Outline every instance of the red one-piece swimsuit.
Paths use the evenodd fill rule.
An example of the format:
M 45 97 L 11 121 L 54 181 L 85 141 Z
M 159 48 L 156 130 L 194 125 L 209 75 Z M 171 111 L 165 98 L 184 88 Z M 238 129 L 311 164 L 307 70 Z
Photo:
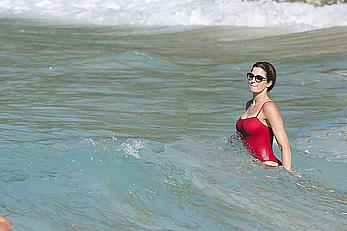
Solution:
M 240 117 L 236 124 L 236 128 L 242 139 L 245 145 L 251 152 L 258 159 L 263 162 L 268 161 L 272 161 L 280 164 L 280 162 L 275 156 L 272 149 L 273 141 L 273 137 L 274 135 L 271 127 L 269 127 L 262 123 L 258 118 L 258 116 L 262 109 L 265 103 L 272 102 L 268 101 L 263 104 L 261 108 L 255 117 L 251 117 L 243 119 Z

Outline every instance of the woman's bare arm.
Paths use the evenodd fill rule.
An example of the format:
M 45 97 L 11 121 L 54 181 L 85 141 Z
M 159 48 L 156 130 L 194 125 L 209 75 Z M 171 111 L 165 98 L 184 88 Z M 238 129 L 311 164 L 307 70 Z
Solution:
M 269 124 L 272 128 L 274 135 L 276 139 L 281 152 L 282 161 L 283 167 L 289 171 L 291 170 L 291 151 L 287 136 L 281 115 L 275 103 L 274 102 L 270 102 L 265 104 L 263 110 L 266 119 L 269 123 Z

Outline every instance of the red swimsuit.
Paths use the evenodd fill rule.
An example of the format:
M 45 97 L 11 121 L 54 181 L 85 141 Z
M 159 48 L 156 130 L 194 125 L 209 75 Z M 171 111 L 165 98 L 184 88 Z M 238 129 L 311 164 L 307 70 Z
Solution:
M 272 129 L 261 122 L 258 118 L 258 116 L 262 109 L 265 103 L 272 102 L 268 101 L 263 104 L 261 108 L 255 117 L 251 117 L 243 119 L 241 118 L 237 121 L 236 126 L 237 131 L 239 132 L 243 141 L 245 145 L 252 153 L 256 157 L 263 162 L 267 161 L 271 161 L 279 163 L 273 152 L 272 148 L 273 140 L 273 133 Z

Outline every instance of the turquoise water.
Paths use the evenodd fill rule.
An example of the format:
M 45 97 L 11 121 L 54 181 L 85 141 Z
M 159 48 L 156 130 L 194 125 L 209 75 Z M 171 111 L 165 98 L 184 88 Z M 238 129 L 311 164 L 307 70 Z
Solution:
M 0 83 L 1 105 L 0 142 L 1 148 L 0 213 L 11 218 L 15 230 L 243 230 L 343 230 L 347 225 L 346 167 L 347 163 L 347 67 L 347 27 L 339 27 L 294 33 L 281 29 L 270 29 L 225 26 L 197 27 L 151 27 L 59 26 L 2 19 L 0 23 Z M 279 168 L 267 168 L 251 157 L 236 138 L 231 137 L 231 143 L 226 140 L 236 132 L 234 125 L 250 96 L 244 76 L 254 61 L 267 60 L 275 64 L 279 74 L 278 82 L 270 96 L 278 104 L 286 126 L 293 153 L 293 174 Z

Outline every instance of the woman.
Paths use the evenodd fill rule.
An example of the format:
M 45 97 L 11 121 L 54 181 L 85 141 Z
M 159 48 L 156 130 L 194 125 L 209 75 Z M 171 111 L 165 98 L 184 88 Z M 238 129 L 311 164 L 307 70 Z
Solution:
M 7 218 L 2 216 L 0 216 L 0 231 L 12 231 L 12 225 L 11 221 Z
M 249 100 L 246 105 L 246 110 L 236 123 L 236 128 L 242 139 L 246 147 L 251 151 L 253 155 L 265 164 L 272 166 L 278 166 L 283 164 L 283 167 L 289 171 L 291 170 L 291 152 L 283 122 L 276 104 L 269 98 L 268 93 L 274 87 L 276 80 L 276 71 L 272 64 L 265 62 L 258 62 L 253 65 L 250 73 L 247 73 L 248 85 L 250 90 L 253 94 L 253 99 Z M 281 152 L 282 162 L 277 159 L 274 154 L 272 149 L 273 139 L 274 135 L 276 139 Z

